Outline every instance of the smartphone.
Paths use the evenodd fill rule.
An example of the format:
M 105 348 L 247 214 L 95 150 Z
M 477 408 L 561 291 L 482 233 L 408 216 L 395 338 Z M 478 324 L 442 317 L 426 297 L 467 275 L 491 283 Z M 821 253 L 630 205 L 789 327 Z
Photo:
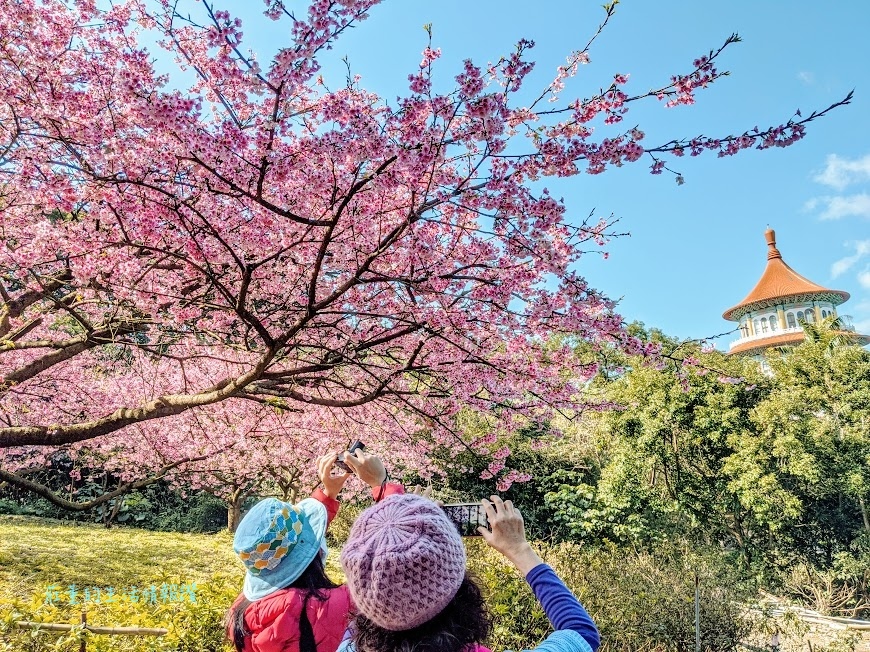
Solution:
M 347 450 L 346 453 L 341 453 L 338 455 L 334 464 L 346 472 L 353 473 L 353 471 L 344 461 L 344 455 L 348 453 L 352 454 L 358 450 L 365 450 L 365 445 L 359 440 L 355 440 Z
M 461 536 L 479 536 L 480 533 L 477 528 L 481 526 L 488 528 L 488 520 L 485 510 L 480 502 L 473 503 L 464 503 L 446 504 L 441 507 L 447 516 L 456 527 Z

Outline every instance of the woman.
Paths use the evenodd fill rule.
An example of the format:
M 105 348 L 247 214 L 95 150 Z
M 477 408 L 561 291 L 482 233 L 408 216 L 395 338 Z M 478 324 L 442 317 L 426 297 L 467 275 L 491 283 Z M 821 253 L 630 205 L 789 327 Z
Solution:
M 260 501 L 241 520 L 234 537 L 234 549 L 246 567 L 243 591 L 230 609 L 227 619 L 228 636 L 238 652 L 335 652 L 347 625 L 351 604 L 347 587 L 334 584 L 325 573 L 324 564 L 327 555 L 325 531 L 339 509 L 337 498 L 350 474 L 333 470 L 337 455 L 333 451 L 318 459 L 318 474 L 323 486 L 295 505 L 270 498 Z M 361 451 L 353 455 L 344 455 L 344 461 L 371 489 L 376 500 L 402 491 L 402 486 L 387 483 L 387 474 L 380 459 Z
M 421 496 L 400 495 L 390 497 L 364 511 L 353 524 L 341 558 L 351 596 L 358 612 L 338 652 L 480 652 L 491 625 L 480 591 L 465 570 L 466 557 L 463 544 L 455 527 L 436 504 Z M 492 495 L 491 501 L 482 500 L 491 529 L 478 528 L 485 541 L 505 556 L 526 578 L 556 631 L 535 649 L 542 652 L 595 652 L 600 642 L 598 632 L 587 612 L 550 567 L 545 565 L 526 540 L 522 515 L 511 503 Z

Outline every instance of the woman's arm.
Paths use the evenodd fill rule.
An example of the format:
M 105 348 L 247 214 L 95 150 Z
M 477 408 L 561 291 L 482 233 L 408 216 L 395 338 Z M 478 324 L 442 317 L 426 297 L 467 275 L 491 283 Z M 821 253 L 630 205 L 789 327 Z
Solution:
M 329 497 L 322 488 L 317 487 L 310 496 L 323 504 L 327 511 L 327 524 L 330 525 L 340 509 L 340 503 L 337 499 Z
M 582 605 L 550 566 L 542 563 L 535 567 L 526 575 L 526 579 L 555 630 L 572 630 L 580 634 L 593 650 L 597 649 L 600 644 L 600 636 L 594 622 Z
M 384 481 L 381 485 L 371 488 L 373 498 L 375 502 L 379 502 L 388 496 L 395 495 L 404 494 L 405 490 L 402 484 L 395 482 L 390 482 Z
M 600 644 L 600 637 L 593 621 L 577 599 L 550 567 L 545 564 L 526 540 L 522 515 L 509 500 L 504 502 L 497 496 L 492 496 L 490 501 L 482 500 L 491 529 L 480 527 L 479 531 L 487 543 L 505 556 L 526 578 L 555 630 L 575 632 L 594 652 Z M 555 639 L 569 643 L 573 637 L 560 636 Z
M 361 452 L 356 457 L 352 454 L 348 454 L 345 458 L 348 464 L 361 479 L 370 486 L 373 498 L 377 502 L 388 496 L 404 493 L 404 488 L 401 484 L 387 481 L 387 474 L 383 463 L 378 457 Z M 332 522 L 341 507 L 337 498 L 351 474 L 343 471 L 336 473 L 335 464 L 338 455 L 334 452 L 329 452 L 318 459 L 318 473 L 322 486 L 315 489 L 311 496 L 323 504 L 327 508 L 328 523 Z
M 391 495 L 405 493 L 402 484 L 388 482 L 388 474 L 382 461 L 378 456 L 368 454 L 361 449 L 352 453 L 345 454 L 344 461 L 364 483 L 371 487 L 373 499 L 377 502 Z

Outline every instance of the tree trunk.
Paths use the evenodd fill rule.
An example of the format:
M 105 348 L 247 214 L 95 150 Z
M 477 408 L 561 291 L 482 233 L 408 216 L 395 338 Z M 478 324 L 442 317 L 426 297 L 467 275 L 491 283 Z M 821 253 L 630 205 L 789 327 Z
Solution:
M 108 513 L 108 516 L 104 510 L 104 524 L 107 529 L 111 527 L 112 523 L 118 515 L 122 506 L 124 501 L 124 497 L 120 496 L 115 500 L 113 505 L 111 509 Z
M 868 513 L 865 502 L 863 496 L 859 496 L 859 502 L 864 525 L 866 531 L 870 534 L 870 518 L 868 518 Z
M 228 520 L 227 525 L 228 529 L 231 533 L 235 532 L 241 519 L 241 514 L 242 504 L 244 501 L 244 495 L 234 492 L 228 504 Z

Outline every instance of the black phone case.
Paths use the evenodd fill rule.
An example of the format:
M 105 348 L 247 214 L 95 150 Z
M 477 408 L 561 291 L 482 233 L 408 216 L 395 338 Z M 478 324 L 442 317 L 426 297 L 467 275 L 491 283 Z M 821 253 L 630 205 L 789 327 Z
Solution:
M 353 472 L 351 468 L 343 461 L 343 458 L 345 453 L 341 453 L 335 460 L 334 465 L 338 467 L 346 472 L 351 473 Z M 357 450 L 365 450 L 365 445 L 361 441 L 357 440 L 348 448 L 346 452 L 353 453 Z
M 447 516 L 456 527 L 461 536 L 479 536 L 481 532 L 477 531 L 479 526 L 488 527 L 488 520 L 484 509 L 480 502 L 474 503 L 460 503 L 443 505 L 442 508 Z

